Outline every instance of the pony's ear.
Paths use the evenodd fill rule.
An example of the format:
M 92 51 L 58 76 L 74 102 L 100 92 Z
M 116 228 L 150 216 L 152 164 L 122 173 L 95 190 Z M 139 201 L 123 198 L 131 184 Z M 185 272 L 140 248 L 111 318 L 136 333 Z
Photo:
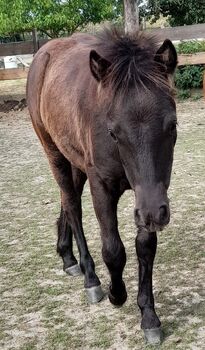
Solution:
M 158 50 L 155 55 L 155 60 L 165 66 L 167 75 L 168 74 L 173 74 L 177 65 L 177 53 L 175 48 L 171 41 L 168 39 L 166 39 L 163 43 Z
M 107 72 L 109 67 L 110 67 L 111 63 L 107 60 L 100 56 L 95 50 L 91 50 L 90 55 L 90 69 L 95 79 L 99 82 L 105 78 Z

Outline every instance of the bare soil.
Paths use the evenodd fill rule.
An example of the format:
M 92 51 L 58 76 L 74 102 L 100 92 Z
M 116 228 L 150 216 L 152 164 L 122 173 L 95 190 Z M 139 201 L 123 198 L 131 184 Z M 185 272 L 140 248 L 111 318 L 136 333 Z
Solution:
M 6 113 L 14 110 L 15 111 L 22 110 L 27 106 L 26 101 L 25 95 L 26 93 L 26 79 L 21 79 L 17 80 L 10 80 L 0 81 L 0 112 L 2 112 Z
M 122 308 L 114 308 L 106 298 L 97 305 L 88 305 L 85 296 L 82 277 L 71 278 L 64 274 L 61 261 L 55 252 L 56 236 L 55 222 L 59 212 L 59 191 L 50 172 L 47 161 L 31 125 L 26 108 L 22 111 L 12 111 L 8 113 L 0 113 L 0 142 L 1 146 L 0 159 L 1 168 L 0 177 L 0 292 L 0 349 L 9 350 L 13 349 L 28 350 L 96 349 L 123 350 L 131 349 L 140 350 L 145 348 L 143 335 L 140 329 L 140 315 L 137 305 L 137 265 L 134 244 L 136 232 L 133 217 L 133 195 L 130 190 L 121 198 L 119 209 L 119 225 L 121 236 L 126 247 L 127 261 L 124 277 L 128 293 L 128 300 Z M 161 319 L 165 339 L 160 349 L 205 350 L 205 257 L 204 252 L 205 220 L 205 177 L 205 104 L 202 99 L 195 102 L 189 101 L 178 104 L 178 135 L 170 194 L 172 217 L 170 225 L 158 235 L 158 249 L 154 269 L 154 289 L 157 311 Z M 102 284 L 103 289 L 107 292 L 109 277 L 101 257 L 101 247 L 99 229 L 93 210 L 88 186 L 83 195 L 84 226 L 89 247 L 96 264 L 96 269 Z

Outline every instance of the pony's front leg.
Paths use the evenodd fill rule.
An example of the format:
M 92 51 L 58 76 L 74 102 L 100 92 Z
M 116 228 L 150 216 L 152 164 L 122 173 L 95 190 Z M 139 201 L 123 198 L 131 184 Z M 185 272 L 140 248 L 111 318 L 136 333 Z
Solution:
M 139 280 L 138 301 L 138 305 L 141 311 L 142 319 L 141 326 L 144 332 L 146 341 L 152 344 L 159 343 L 162 336 L 160 327 L 161 323 L 155 311 L 154 304 L 154 300 L 152 288 L 152 276 L 153 264 L 155 256 L 157 245 L 157 237 L 156 232 L 150 232 L 150 233 L 143 229 L 139 229 L 138 234 L 136 238 L 136 250 L 138 258 L 139 264 Z
M 103 183 L 96 175 L 95 177 L 89 178 L 94 207 L 98 221 L 100 225 L 101 230 L 102 248 L 102 253 L 103 259 L 109 271 L 111 279 L 111 283 L 109 289 L 109 298 L 111 303 L 115 305 L 122 305 L 126 301 L 127 297 L 126 289 L 122 277 L 124 267 L 126 263 L 126 255 L 124 246 L 119 235 L 118 229 L 117 218 L 117 204 L 119 199 L 119 195 L 117 190 L 113 190 L 113 186 L 109 189 L 108 185 Z

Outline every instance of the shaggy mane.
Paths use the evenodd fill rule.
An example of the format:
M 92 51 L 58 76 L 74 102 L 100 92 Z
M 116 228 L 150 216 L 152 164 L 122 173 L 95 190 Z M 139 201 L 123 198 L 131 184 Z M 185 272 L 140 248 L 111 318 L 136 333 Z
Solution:
M 111 63 L 107 77 L 105 82 L 111 85 L 115 92 L 126 90 L 131 87 L 139 88 L 142 87 L 149 89 L 154 85 L 160 88 L 166 89 L 166 90 L 170 88 L 168 80 L 165 73 L 165 66 L 154 60 L 154 58 L 159 47 L 159 42 L 155 36 L 139 31 L 134 35 L 128 35 L 115 27 L 110 29 L 105 29 L 101 32 L 97 34 L 97 49 L 100 54 Z

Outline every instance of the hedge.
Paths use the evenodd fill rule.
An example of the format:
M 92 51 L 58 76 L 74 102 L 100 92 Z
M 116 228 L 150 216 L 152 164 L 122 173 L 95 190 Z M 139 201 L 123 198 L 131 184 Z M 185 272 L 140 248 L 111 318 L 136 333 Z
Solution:
M 188 65 L 186 66 L 181 66 L 177 68 L 175 76 L 175 83 L 176 87 L 178 90 L 178 95 L 179 97 L 184 98 L 189 97 L 191 93 L 190 90 L 194 88 L 202 88 L 203 84 L 203 72 L 205 69 L 205 65 Z M 190 54 L 198 52 L 205 52 L 205 41 L 199 41 L 193 40 L 195 41 L 180 42 L 176 47 L 178 54 Z

